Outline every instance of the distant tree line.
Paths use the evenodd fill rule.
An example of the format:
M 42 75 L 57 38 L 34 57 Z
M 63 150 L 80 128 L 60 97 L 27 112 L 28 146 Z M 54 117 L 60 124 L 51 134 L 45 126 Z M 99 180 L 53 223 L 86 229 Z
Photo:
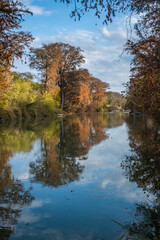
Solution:
M 117 92 L 113 92 L 109 91 L 108 93 L 107 91 L 107 107 L 108 111 L 119 110 L 125 110 L 126 108 L 126 98 L 121 94 Z

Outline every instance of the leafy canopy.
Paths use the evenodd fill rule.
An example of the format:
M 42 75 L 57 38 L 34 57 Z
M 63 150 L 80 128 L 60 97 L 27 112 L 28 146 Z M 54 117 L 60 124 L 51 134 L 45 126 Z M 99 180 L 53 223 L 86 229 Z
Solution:
M 11 60 L 12 61 L 16 58 L 21 58 L 22 55 L 25 51 L 25 47 L 29 47 L 29 44 L 32 42 L 33 38 L 30 32 L 19 31 L 20 27 L 21 29 L 21 24 L 24 20 L 23 16 L 27 14 L 31 14 L 31 13 L 20 1 L 16 0 L 1 0 L 0 3 L 0 56 L 0 65 L 5 67 L 11 64 Z

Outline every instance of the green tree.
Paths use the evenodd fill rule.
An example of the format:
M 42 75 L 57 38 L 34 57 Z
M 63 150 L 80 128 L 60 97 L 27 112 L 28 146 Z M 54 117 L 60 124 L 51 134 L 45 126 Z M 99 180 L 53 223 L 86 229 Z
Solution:
M 79 69 L 79 70 L 72 72 L 70 72 L 67 76 L 68 79 L 69 77 L 69 81 L 67 83 L 65 90 L 65 97 L 66 95 L 65 102 L 65 108 L 66 110 L 77 111 L 86 111 L 90 110 L 94 111 L 100 109 L 98 110 L 102 110 L 103 106 L 103 103 L 106 103 L 107 94 L 106 93 L 107 88 L 109 88 L 109 84 L 100 80 L 100 79 L 94 77 L 89 73 L 87 69 Z

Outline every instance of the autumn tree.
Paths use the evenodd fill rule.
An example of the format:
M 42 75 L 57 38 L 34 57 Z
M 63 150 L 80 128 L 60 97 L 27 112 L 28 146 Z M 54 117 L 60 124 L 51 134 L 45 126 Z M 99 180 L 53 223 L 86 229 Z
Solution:
M 66 3 L 70 5 L 74 4 L 73 10 L 71 13 L 71 17 L 80 20 L 82 16 L 86 13 L 90 11 L 94 12 L 98 18 L 103 17 L 103 23 L 107 24 L 113 21 L 113 18 L 119 14 L 117 13 L 123 13 L 129 15 L 127 24 L 128 28 L 130 34 L 128 35 L 129 39 L 126 45 L 125 50 L 132 54 L 134 57 L 132 62 L 131 75 L 130 81 L 127 85 L 127 93 L 128 105 L 132 110 L 134 109 L 146 113 L 159 116 L 160 114 L 160 73 L 159 75 L 160 63 L 160 0 L 113 0 L 107 1 L 103 0 L 99 1 L 95 0 L 87 1 L 89 0 L 75 0 L 74 2 L 71 0 L 54 0 L 57 2 L 62 2 Z M 132 22 L 132 17 L 137 18 L 137 23 Z
M 19 31 L 20 27 L 21 29 L 21 24 L 24 20 L 24 15 L 28 14 L 32 14 L 31 13 L 20 1 L 16 0 L 1 0 L 0 3 L 0 24 L 1 22 L 0 29 L 0 66 L 4 66 L 5 68 L 11 65 L 11 62 L 13 62 L 14 58 L 21 58 L 23 53 L 25 52 L 25 48 L 30 46 L 29 45 L 33 39 L 33 38 L 30 32 Z
M 60 43 L 54 43 L 46 45 L 45 44 L 40 48 L 35 48 L 32 50 L 32 54 L 30 58 L 30 67 L 35 68 L 40 71 L 42 76 L 45 89 L 48 89 L 50 85 L 54 86 L 57 85 L 60 89 L 61 104 L 61 108 L 63 109 L 65 96 L 65 88 L 69 80 L 69 78 L 67 78 L 67 74 L 70 72 L 76 71 L 80 64 L 84 62 L 84 58 L 82 54 L 82 50 L 78 47 L 77 48 L 68 44 Z
M 66 77 L 69 78 L 68 84 L 66 85 L 65 90 L 65 105 L 64 103 L 65 110 L 74 111 L 86 111 L 91 101 L 90 94 L 90 90 L 88 84 L 88 80 L 90 77 L 88 70 L 84 69 L 78 69 L 78 70 L 73 72 L 69 72 Z
M 82 80 L 88 88 L 89 90 L 89 104 L 87 105 L 91 105 L 88 107 L 93 110 L 94 109 L 95 111 L 95 109 L 100 107 L 100 109 L 103 102 L 103 100 L 106 104 L 107 96 L 106 91 L 109 87 L 109 84 L 100 80 L 100 79 L 93 77 L 92 74 L 89 73 L 87 69 L 83 69 L 85 70 L 82 70 Z
M 156 116 L 160 116 L 160 30 L 159 32 L 160 26 L 160 5 L 156 4 L 150 12 L 145 14 L 141 19 L 135 26 L 136 38 L 132 40 L 128 40 L 126 46 L 126 50 L 133 55 L 133 59 L 131 65 L 131 76 L 130 81 L 127 85 L 127 98 L 128 106 L 134 111 L 140 111 L 144 113 L 149 114 Z
M 109 84 L 100 80 L 101 79 L 96 78 L 91 76 L 90 83 L 90 91 L 91 99 L 91 103 L 95 105 L 93 106 L 96 106 L 97 110 L 102 110 L 100 109 L 104 107 L 102 105 L 107 103 L 107 96 L 106 91 L 109 87 Z
M 0 67 L 0 105 L 3 105 L 3 101 L 5 101 L 5 97 L 8 89 L 9 89 L 10 85 L 10 81 L 11 77 L 9 73 L 5 72 L 4 71 L 2 67 Z
M 87 69 L 78 69 L 77 71 L 71 72 L 65 77 L 69 78 L 69 80 L 67 86 L 66 84 L 65 93 L 65 102 L 64 106 L 65 110 L 80 111 L 82 111 L 95 110 L 96 108 L 101 106 L 103 101 L 106 103 L 106 100 L 107 96 L 106 91 L 109 87 L 109 84 L 100 80 L 100 79 L 94 77 L 89 73 Z

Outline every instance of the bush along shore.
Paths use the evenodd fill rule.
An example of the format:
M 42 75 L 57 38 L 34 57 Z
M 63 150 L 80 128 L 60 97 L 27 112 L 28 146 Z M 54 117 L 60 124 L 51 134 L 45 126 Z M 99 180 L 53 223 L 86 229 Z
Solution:
M 0 122 L 18 120 L 29 119 L 34 118 L 34 119 L 50 118 L 62 113 L 62 111 L 60 108 L 60 104 L 59 89 L 55 87 L 54 92 L 50 93 L 43 90 L 42 84 L 37 83 L 33 82 L 33 76 L 29 73 L 25 73 L 19 74 L 21 73 L 12 72 L 14 73 L 9 74 L 7 81 L 6 79 L 7 77 L 2 74 L 3 78 L 1 76 L 0 83 L 1 83 L 0 90 Z

